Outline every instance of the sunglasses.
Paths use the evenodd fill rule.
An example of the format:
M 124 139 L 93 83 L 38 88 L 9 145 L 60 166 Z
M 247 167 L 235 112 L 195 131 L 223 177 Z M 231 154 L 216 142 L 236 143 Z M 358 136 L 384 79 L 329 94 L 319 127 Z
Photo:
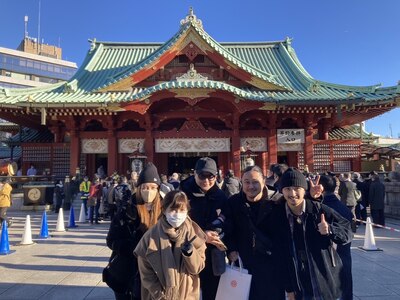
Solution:
M 199 179 L 203 180 L 207 179 L 209 180 L 213 180 L 217 177 L 216 176 L 210 173 L 199 173 L 201 174 L 197 174 L 199 178 Z

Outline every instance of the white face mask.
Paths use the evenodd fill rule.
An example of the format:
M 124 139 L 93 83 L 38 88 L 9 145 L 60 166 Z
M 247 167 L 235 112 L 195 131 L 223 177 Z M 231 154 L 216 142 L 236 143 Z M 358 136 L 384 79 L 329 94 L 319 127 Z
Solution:
M 165 214 L 167 221 L 173 228 L 177 228 L 181 225 L 183 224 L 187 217 L 187 212 L 178 212 L 172 211 L 174 212 L 166 212 Z
M 156 190 L 141 190 L 140 193 L 142 198 L 145 203 L 152 203 L 154 200 L 156 196 L 158 191 Z

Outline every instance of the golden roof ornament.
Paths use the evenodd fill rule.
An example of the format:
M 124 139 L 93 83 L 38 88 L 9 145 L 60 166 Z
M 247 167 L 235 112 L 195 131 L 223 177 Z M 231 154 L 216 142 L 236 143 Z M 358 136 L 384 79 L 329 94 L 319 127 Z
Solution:
M 185 19 L 182 19 L 180 22 L 180 24 L 181 26 L 186 24 L 190 22 L 191 23 L 202 29 L 203 29 L 202 21 L 199 19 L 198 19 L 196 15 L 194 15 L 193 9 L 191 6 L 189 9 L 189 12 Z
M 177 81 L 207 81 L 208 79 L 208 77 L 203 76 L 196 71 L 194 67 L 194 64 L 190 64 L 189 69 L 186 73 L 181 76 L 176 78 Z

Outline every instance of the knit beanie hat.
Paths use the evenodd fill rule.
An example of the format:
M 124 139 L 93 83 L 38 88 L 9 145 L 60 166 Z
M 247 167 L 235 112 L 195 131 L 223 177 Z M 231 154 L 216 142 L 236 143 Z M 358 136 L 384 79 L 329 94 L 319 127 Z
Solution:
M 284 172 L 281 178 L 279 189 L 282 193 L 282 189 L 286 187 L 292 187 L 290 186 L 297 187 L 301 187 L 305 189 L 303 190 L 308 190 L 308 185 L 305 177 L 302 173 L 295 169 L 291 168 L 288 169 L 288 170 Z
M 158 187 L 161 183 L 160 176 L 159 178 L 158 172 L 156 166 L 152 163 L 150 162 L 146 164 L 146 165 L 139 175 L 138 181 L 137 182 L 137 186 L 138 186 L 144 183 L 154 183 L 158 185 Z

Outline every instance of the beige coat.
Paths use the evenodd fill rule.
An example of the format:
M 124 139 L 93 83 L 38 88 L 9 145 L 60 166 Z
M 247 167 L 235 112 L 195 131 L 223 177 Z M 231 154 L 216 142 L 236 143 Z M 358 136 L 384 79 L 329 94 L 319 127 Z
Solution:
M 170 300 L 198 300 L 200 295 L 200 283 L 199 274 L 205 265 L 205 252 L 206 246 L 205 242 L 206 236 L 199 226 L 188 217 L 185 222 L 189 233 L 189 240 L 197 236 L 193 242 L 193 251 L 191 256 L 185 256 L 181 254 L 180 264 L 177 268 L 177 279 L 178 285 L 171 288 L 167 288 L 166 279 L 167 271 L 165 266 L 171 265 L 171 261 L 165 262 L 164 260 L 166 256 L 161 254 L 164 251 L 171 251 L 171 244 L 164 249 L 160 249 L 163 243 L 159 241 L 166 237 L 159 220 L 157 224 L 148 230 L 142 238 L 133 253 L 138 257 L 138 263 L 141 280 L 141 292 L 142 300 L 157 300 L 161 299 Z M 185 241 L 177 240 L 175 244 L 178 248 Z
M 7 183 L 6 182 L 0 190 L 0 207 L 10 207 L 11 205 L 11 194 L 12 188 L 10 184 Z

